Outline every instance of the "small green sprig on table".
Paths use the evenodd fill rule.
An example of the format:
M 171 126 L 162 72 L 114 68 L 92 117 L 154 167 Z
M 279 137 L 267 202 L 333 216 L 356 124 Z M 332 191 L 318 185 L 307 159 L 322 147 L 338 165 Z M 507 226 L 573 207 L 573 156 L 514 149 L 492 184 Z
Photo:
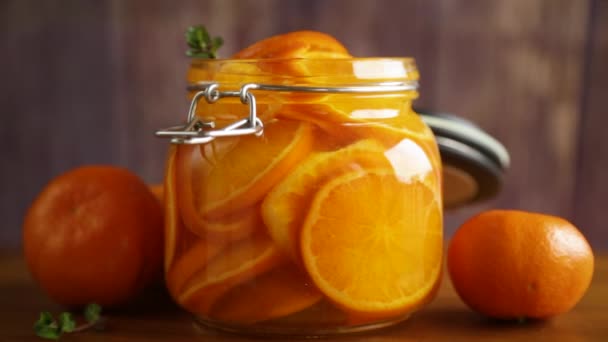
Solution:
M 38 320 L 34 325 L 34 330 L 37 336 L 47 339 L 58 340 L 63 333 L 72 333 L 87 330 L 92 328 L 99 329 L 103 328 L 104 318 L 101 314 L 101 307 L 97 304 L 92 303 L 86 306 L 83 314 L 86 322 L 78 326 L 71 313 L 67 312 L 60 313 L 57 320 L 53 316 L 50 312 L 42 312 Z
M 211 37 L 203 24 L 189 27 L 186 33 L 186 40 L 189 47 L 185 54 L 189 57 L 198 58 L 213 59 L 217 58 L 217 51 L 223 44 L 223 39 L 219 36 L 212 38 Z

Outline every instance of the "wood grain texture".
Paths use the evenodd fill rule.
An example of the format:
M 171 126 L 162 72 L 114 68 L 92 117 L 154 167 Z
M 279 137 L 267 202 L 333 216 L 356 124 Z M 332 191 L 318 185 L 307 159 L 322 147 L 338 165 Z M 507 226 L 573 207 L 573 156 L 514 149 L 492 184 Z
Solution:
M 363 334 L 323 339 L 326 341 L 370 341 L 381 342 L 404 341 L 591 341 L 604 341 L 608 333 L 608 301 L 608 255 L 597 257 L 595 276 L 587 293 L 572 311 L 545 322 L 503 323 L 488 320 L 470 311 L 458 297 L 446 275 L 435 300 L 430 305 L 414 315 L 408 320 L 393 327 Z M 191 317 L 173 305 L 162 287 L 149 291 L 136 305 L 123 311 L 109 313 L 106 328 L 103 332 L 88 332 L 62 336 L 61 341 L 101 341 L 105 342 L 166 341 L 192 341 L 197 339 L 207 341 L 260 341 L 265 339 L 247 338 L 200 328 L 194 325 Z M 31 281 L 25 269 L 24 262 L 18 257 L 0 254 L 0 319 L 2 326 L 0 333 L 0 341 L 42 341 L 33 334 L 32 325 L 42 309 L 57 313 L 63 309 L 48 300 Z
M 225 38 L 224 57 L 266 36 L 297 29 L 316 29 L 333 35 L 344 42 L 354 54 L 364 56 L 415 56 L 422 74 L 420 107 L 452 112 L 469 118 L 504 142 L 514 159 L 502 193 L 495 200 L 447 214 L 447 235 L 468 216 L 489 207 L 518 208 L 560 215 L 577 222 L 596 248 L 608 249 L 608 234 L 600 220 L 603 195 L 608 195 L 608 180 L 603 174 L 608 162 L 608 153 L 602 149 L 602 130 L 608 120 L 601 109 L 608 107 L 606 92 L 606 3 L 600 0 L 441 0 L 435 1 L 413 0 L 288 0 L 182 0 L 177 2 L 132 0 L 38 2 L 31 0 L 8 0 L 0 3 L 0 37 L 2 78 L 0 104 L 3 122 L 0 126 L 1 153 L 4 157 L 0 174 L 0 211 L 4 225 L 0 230 L 0 246 L 19 247 L 21 219 L 29 203 L 48 180 L 67 169 L 86 163 L 107 163 L 128 167 L 149 182 L 160 182 L 167 143 L 153 137 L 153 130 L 183 121 L 186 109 L 184 78 L 188 61 L 184 56 L 183 32 L 190 23 L 205 23 L 211 31 Z M 595 20 L 591 20 L 590 9 L 593 3 Z
M 472 120 L 503 142 L 511 153 L 512 165 L 506 177 L 502 192 L 495 201 L 462 210 L 450 217 L 448 227 L 455 227 L 479 210 L 495 207 L 519 209 L 542 212 L 572 218 L 572 205 L 576 175 L 576 153 L 578 124 L 581 114 L 582 77 L 588 4 L 582 1 L 480 1 L 462 3 L 444 0 L 441 12 L 440 47 L 438 64 L 440 79 L 436 80 L 437 88 L 436 108 L 445 108 Z
M 603 241 L 597 245 L 604 247 L 608 246 L 608 233 L 604 216 L 608 191 L 608 179 L 606 170 L 608 170 L 608 141 L 606 131 L 608 124 L 608 1 L 595 0 L 592 9 L 592 27 L 586 62 L 586 81 L 584 85 L 585 92 L 583 98 L 583 114 L 579 130 L 578 167 L 574 207 L 575 212 L 574 223 L 583 228 L 589 241 Z
M 118 149 L 113 140 L 115 127 L 111 119 L 113 111 L 111 90 L 112 78 L 109 40 L 106 32 L 110 24 L 107 4 L 102 2 L 90 2 L 87 7 L 77 1 L 53 2 L 25 1 L 1 2 L 0 21 L 3 27 L 0 34 L 2 81 L 0 85 L 0 106 L 2 113 L 2 123 L 0 127 L 0 150 L 3 157 L 0 173 L 0 215 L 3 219 L 3 226 L 0 230 L 0 244 L 18 245 L 21 219 L 28 204 L 45 183 L 52 177 L 70 168 L 87 163 L 117 163 L 114 154 Z

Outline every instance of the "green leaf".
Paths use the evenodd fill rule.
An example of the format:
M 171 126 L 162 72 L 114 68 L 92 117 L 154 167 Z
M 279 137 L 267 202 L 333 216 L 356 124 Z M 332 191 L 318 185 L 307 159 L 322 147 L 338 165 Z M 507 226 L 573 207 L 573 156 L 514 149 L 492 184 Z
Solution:
M 61 333 L 56 325 L 52 326 L 49 326 L 41 327 L 38 329 L 36 329 L 36 335 L 42 338 L 56 340 L 58 340 L 61 335 Z
M 188 28 L 185 35 L 187 44 L 189 48 L 186 52 L 186 56 L 197 58 L 208 58 L 212 59 L 216 57 L 217 50 L 223 45 L 223 39 L 220 37 L 211 38 L 211 37 L 206 29 L 203 25 L 199 25 L 195 26 L 192 26 Z
M 35 324 L 34 327 L 41 326 L 45 326 L 55 322 L 55 321 L 51 313 L 46 311 L 40 313 L 40 316 L 38 320 Z
M 212 46 L 212 53 L 215 55 L 218 49 L 222 46 L 224 42 L 223 38 L 222 38 L 218 36 L 213 39 Z
M 53 317 L 50 312 L 41 312 L 39 319 L 35 322 L 34 326 L 34 330 L 37 336 L 44 338 L 49 339 L 57 340 L 61 334 L 61 332 L 57 323 Z
M 90 323 L 94 323 L 99 320 L 100 316 L 102 310 L 100 305 L 93 303 L 88 305 L 87 305 L 84 312 L 85 320 Z
M 200 38 L 198 34 L 197 33 L 198 31 L 197 27 L 189 27 L 186 33 L 186 39 L 188 46 L 194 49 L 200 49 L 199 44 Z
M 86 306 L 84 311 L 84 315 L 87 323 L 77 326 L 72 314 L 68 312 L 62 312 L 59 316 L 58 323 L 54 318 L 50 312 L 42 312 L 38 320 L 34 323 L 34 328 L 36 335 L 43 338 L 57 340 L 64 333 L 68 333 L 82 331 L 92 328 L 102 328 L 103 322 L 106 321 L 102 319 L 101 314 L 102 308 L 97 304 L 93 303 Z
M 62 333 L 63 332 L 73 332 L 76 327 L 76 323 L 72 316 L 69 312 L 64 312 L 60 314 L 59 319 L 59 327 Z
M 211 43 L 211 39 L 206 29 L 203 25 L 200 25 L 198 31 L 196 32 L 199 32 L 199 37 L 201 44 L 202 47 L 205 47 L 210 41 Z

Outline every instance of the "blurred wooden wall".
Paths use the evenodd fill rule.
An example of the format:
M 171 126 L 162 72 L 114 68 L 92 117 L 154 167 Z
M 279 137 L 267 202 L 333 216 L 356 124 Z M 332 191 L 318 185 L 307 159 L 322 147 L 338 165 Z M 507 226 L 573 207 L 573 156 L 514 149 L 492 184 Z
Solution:
M 596 248 L 608 249 L 608 235 L 603 216 L 608 195 L 608 143 L 605 139 L 608 122 L 608 0 L 378 0 L 270 0 L 162 1 L 158 0 L 106 1 L 65 0 L 61 1 L 8 0 L 0 2 L 0 112 L 0 145 L 2 160 L 0 175 L 0 248 L 20 248 L 20 222 L 27 206 L 46 182 L 65 170 L 86 163 L 109 163 L 129 167 L 149 182 L 160 182 L 167 143 L 154 138 L 152 131 L 181 121 L 185 116 L 184 77 L 188 62 L 184 55 L 183 31 L 191 24 L 205 23 L 212 33 L 225 37 L 224 57 L 263 37 L 292 30 L 313 29 L 330 33 L 345 43 L 356 56 L 415 56 L 422 74 L 422 95 L 417 105 L 438 110 L 453 112 L 475 121 L 505 144 L 512 154 L 512 167 L 507 175 L 504 191 L 495 201 L 447 214 L 448 234 L 467 217 L 490 207 L 519 208 L 564 216 L 579 226 Z

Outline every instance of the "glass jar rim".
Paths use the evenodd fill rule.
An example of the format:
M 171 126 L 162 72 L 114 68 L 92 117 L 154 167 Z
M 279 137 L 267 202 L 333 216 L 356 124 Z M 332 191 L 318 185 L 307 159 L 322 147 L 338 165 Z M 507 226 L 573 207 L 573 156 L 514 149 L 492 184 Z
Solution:
M 343 78 L 349 76 L 361 81 L 396 80 L 418 80 L 419 76 L 414 57 L 353 57 L 351 58 L 278 58 L 256 59 L 194 59 L 191 63 L 191 69 L 196 69 L 206 70 L 214 74 L 220 74 L 236 76 L 240 75 L 258 77 L 275 76 L 294 79 L 325 78 Z
M 316 57 L 312 58 L 299 57 L 279 58 L 216 58 L 212 59 L 200 58 L 193 58 L 193 61 L 212 62 L 221 62 L 230 61 L 249 62 L 272 61 L 280 62 L 278 61 L 299 61 L 303 60 L 314 61 L 362 61 L 370 60 L 389 61 L 399 61 L 403 62 L 412 63 L 416 60 L 414 57 L 381 56 L 373 56 L 371 57 L 361 57 L 319 58 Z

